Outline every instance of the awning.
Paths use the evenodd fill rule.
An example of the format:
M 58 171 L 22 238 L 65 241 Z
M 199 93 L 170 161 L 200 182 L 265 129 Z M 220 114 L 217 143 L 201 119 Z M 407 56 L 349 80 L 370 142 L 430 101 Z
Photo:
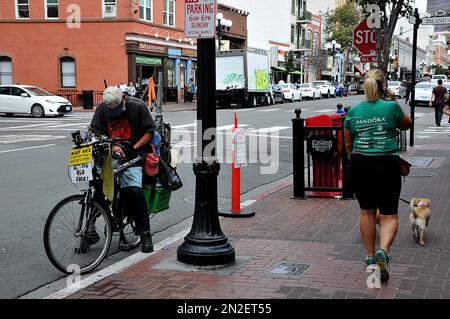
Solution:
M 294 71 L 288 72 L 289 74 L 296 75 L 300 75 L 305 74 L 303 72 L 296 70 Z
M 360 73 L 362 75 L 364 75 L 366 72 L 360 64 L 356 64 L 354 65 Z
M 288 71 L 284 68 L 280 67 L 272 67 L 274 66 L 271 67 L 274 72 L 286 72 Z

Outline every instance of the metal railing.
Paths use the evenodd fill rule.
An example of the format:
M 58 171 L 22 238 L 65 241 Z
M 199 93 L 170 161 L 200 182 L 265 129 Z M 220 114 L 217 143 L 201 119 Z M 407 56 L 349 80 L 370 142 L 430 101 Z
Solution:
M 74 90 L 57 90 L 59 91 L 50 92 L 50 93 L 55 95 L 60 96 L 69 100 L 74 107 L 82 107 L 84 103 L 83 98 L 83 93 L 82 91 Z M 103 95 L 103 91 L 93 91 L 93 105 L 96 106 L 102 101 Z

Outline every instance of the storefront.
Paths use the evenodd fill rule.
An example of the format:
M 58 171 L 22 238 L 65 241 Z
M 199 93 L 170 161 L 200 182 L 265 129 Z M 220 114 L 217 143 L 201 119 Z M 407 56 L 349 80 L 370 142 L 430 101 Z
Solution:
M 183 44 L 169 42 L 165 45 L 160 44 L 162 41 L 140 36 L 143 39 L 136 40 L 137 36 L 131 37 L 127 36 L 126 47 L 126 52 L 128 55 L 128 81 L 135 84 L 140 95 L 146 99 L 146 91 L 152 76 L 156 85 L 159 85 L 158 80 L 158 73 L 163 71 L 164 102 L 181 102 L 184 100 L 185 88 L 190 78 L 196 79 L 196 58 L 197 54 L 196 47 Z

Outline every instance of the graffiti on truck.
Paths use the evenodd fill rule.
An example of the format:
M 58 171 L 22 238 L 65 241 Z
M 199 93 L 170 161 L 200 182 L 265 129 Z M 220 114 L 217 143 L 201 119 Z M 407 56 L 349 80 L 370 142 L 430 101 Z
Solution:
M 227 74 L 225 80 L 222 82 L 227 86 L 233 87 L 236 86 L 240 87 L 244 86 L 245 82 L 245 78 L 244 75 L 237 73 L 233 73 L 235 72 Z
M 261 69 L 259 70 L 255 70 L 254 74 L 255 86 L 256 90 L 268 90 L 270 87 L 270 80 L 267 70 Z

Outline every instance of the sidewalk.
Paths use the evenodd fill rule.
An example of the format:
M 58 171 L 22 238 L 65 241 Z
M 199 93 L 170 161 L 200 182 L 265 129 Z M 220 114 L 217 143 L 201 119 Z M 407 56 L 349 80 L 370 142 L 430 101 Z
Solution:
M 302 200 L 291 199 L 292 186 L 287 187 L 264 198 L 251 206 L 256 213 L 256 217 L 244 219 L 221 219 L 222 229 L 235 248 L 237 265 L 231 268 L 211 269 L 186 266 L 176 262 L 176 251 L 182 239 L 157 252 L 140 262 L 69 296 L 68 299 L 91 298 L 177 298 L 186 299 L 201 298 L 205 299 L 224 298 L 285 298 L 289 299 L 312 298 L 450 298 L 450 210 L 449 206 L 450 184 L 450 144 L 445 139 L 437 140 L 428 140 L 426 145 L 417 145 L 401 157 L 433 157 L 431 164 L 425 168 L 413 168 L 412 174 L 403 185 L 402 197 L 408 200 L 413 197 L 429 197 L 432 201 L 432 216 L 425 237 L 427 245 L 422 247 L 413 241 L 408 220 L 409 208 L 407 204 L 399 203 L 399 231 L 391 252 L 391 280 L 380 289 L 367 287 L 368 275 L 363 264 L 365 250 L 359 234 L 359 210 L 357 201 L 313 198 Z M 282 263 L 308 265 L 304 273 L 287 275 L 271 273 L 272 269 Z M 430 172 L 435 172 L 434 177 L 415 177 L 412 175 L 425 175 Z
M 186 111 L 196 111 L 196 103 L 178 103 L 166 102 L 168 103 L 162 105 L 164 113 L 165 112 L 169 112 Z M 82 107 L 78 107 L 78 106 L 73 108 L 73 112 L 83 112 L 87 113 L 96 111 L 95 110 L 95 106 L 93 109 L 85 109 Z

